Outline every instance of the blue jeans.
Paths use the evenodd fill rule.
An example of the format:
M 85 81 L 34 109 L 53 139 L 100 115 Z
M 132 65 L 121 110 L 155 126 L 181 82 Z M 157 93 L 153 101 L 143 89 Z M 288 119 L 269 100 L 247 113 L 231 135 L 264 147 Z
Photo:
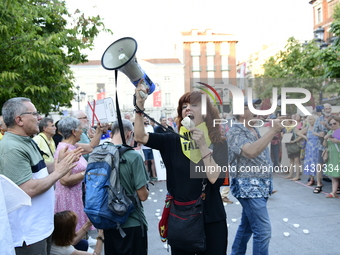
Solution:
M 238 228 L 232 248 L 231 255 L 241 255 L 246 254 L 247 244 L 253 233 L 253 255 L 268 255 L 269 244 L 271 236 L 271 225 L 266 205 L 268 198 L 237 198 L 241 204 L 243 208 L 241 222 Z

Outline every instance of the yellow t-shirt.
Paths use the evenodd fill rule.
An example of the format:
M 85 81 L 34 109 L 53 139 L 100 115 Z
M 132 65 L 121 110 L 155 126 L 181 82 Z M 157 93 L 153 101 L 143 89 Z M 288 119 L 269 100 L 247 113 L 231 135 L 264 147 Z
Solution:
M 48 140 L 48 139 L 44 133 L 40 133 L 33 138 L 33 139 L 37 144 L 41 151 L 42 151 L 48 155 L 49 156 L 43 155 L 43 156 L 45 163 L 53 163 L 54 161 L 54 154 L 56 149 L 55 144 L 53 139 Z

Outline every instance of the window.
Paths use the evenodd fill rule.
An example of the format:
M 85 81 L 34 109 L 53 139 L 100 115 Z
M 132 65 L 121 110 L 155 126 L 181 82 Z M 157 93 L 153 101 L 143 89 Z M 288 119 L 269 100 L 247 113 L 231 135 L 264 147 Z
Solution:
M 221 71 L 225 71 L 230 70 L 228 62 L 228 56 L 221 56 Z
M 229 82 L 229 72 L 227 71 L 222 71 L 222 76 L 224 83 L 228 84 Z
M 215 44 L 212 42 L 208 42 L 206 45 L 206 55 L 209 56 L 214 56 L 215 54 Z
M 230 50 L 229 43 L 225 42 L 222 42 L 220 45 L 220 55 L 222 56 L 226 56 L 230 55 Z
M 191 46 L 191 56 L 200 56 L 200 44 L 198 43 L 192 43 Z
M 196 56 L 197 57 L 193 56 L 192 59 L 192 71 L 201 71 L 200 68 L 200 58 Z
M 317 24 L 322 22 L 322 11 L 320 6 L 318 9 L 317 7 L 316 14 L 316 18 Z
M 207 71 L 215 71 L 214 58 L 214 56 L 207 56 Z
M 199 79 L 200 77 L 200 72 L 193 72 L 193 78 L 195 78 Z
M 92 95 L 88 95 L 87 97 L 87 101 L 92 102 L 94 100 L 94 96 Z
M 207 78 L 210 79 L 214 79 L 215 75 L 214 77 L 215 72 L 209 71 L 211 72 L 207 72 Z
M 164 76 L 164 81 L 170 81 L 170 76 Z
M 171 106 L 171 94 L 169 93 L 165 93 L 165 106 Z

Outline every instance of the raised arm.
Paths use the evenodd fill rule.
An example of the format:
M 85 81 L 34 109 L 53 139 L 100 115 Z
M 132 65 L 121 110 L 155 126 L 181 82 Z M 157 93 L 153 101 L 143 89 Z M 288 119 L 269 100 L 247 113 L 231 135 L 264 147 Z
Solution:
M 145 132 L 142 114 L 136 112 L 135 116 L 134 129 L 134 137 L 136 141 L 142 144 L 146 144 L 147 143 L 149 138 L 149 134 Z M 136 100 L 136 104 L 140 110 L 145 110 L 144 105 L 146 98 L 142 98 L 140 95 L 140 91 L 145 92 L 143 93 L 147 94 L 147 91 L 144 85 L 142 84 L 143 80 L 141 80 L 135 90 Z

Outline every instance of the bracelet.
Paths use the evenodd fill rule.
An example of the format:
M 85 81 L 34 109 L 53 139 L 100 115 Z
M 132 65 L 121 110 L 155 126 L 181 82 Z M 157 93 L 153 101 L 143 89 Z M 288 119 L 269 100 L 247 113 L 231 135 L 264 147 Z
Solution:
M 211 156 L 212 152 L 209 152 L 208 154 L 201 158 L 204 159 L 208 157 Z
M 144 110 L 139 110 L 135 109 L 135 113 L 141 114 L 144 113 L 145 109 L 144 107 Z
M 100 240 L 104 243 L 104 238 L 100 236 L 99 236 L 95 239 Z

